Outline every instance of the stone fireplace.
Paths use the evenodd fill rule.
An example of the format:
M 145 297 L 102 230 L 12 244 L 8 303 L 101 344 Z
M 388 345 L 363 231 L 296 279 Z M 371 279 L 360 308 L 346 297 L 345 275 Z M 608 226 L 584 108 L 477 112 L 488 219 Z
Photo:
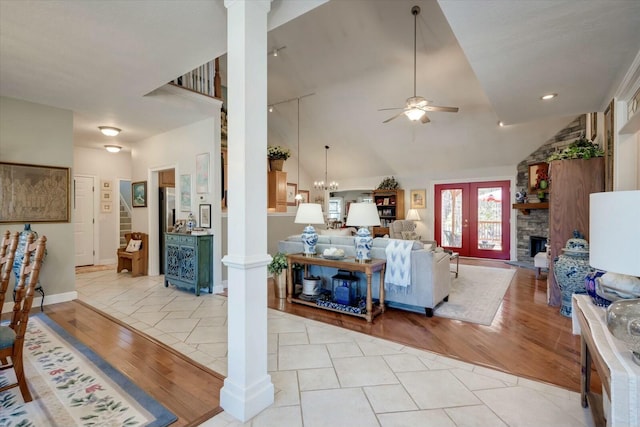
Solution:
M 546 252 L 547 237 L 541 236 L 529 236 L 529 257 L 533 257 L 539 252 Z
M 517 261 L 533 265 L 533 258 L 538 251 L 544 251 L 549 229 L 549 208 L 540 209 L 530 209 L 525 213 L 518 210 L 516 231 L 517 241 Z M 563 129 L 520 163 L 517 167 L 517 178 L 516 191 L 525 190 L 529 194 L 529 165 L 546 161 L 550 154 L 567 146 L 581 136 L 586 131 L 586 114 L 577 117 Z M 540 250 L 537 246 L 536 251 L 532 251 L 531 242 L 536 241 L 535 245 L 539 245 L 540 238 L 544 239 Z M 550 192 L 550 198 L 553 199 L 553 177 L 551 177 Z

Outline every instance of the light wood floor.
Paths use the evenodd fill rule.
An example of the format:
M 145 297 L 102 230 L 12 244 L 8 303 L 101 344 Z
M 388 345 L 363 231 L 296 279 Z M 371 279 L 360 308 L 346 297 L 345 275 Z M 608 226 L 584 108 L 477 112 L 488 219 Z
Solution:
M 414 347 L 428 350 L 468 362 L 490 367 L 520 376 L 553 384 L 575 391 L 579 390 L 580 379 L 579 364 L 579 337 L 571 335 L 571 320 L 560 315 L 558 307 L 549 307 L 546 303 L 546 280 L 536 280 L 534 270 L 518 268 L 498 315 L 490 327 L 389 309 L 371 324 L 359 318 L 295 304 L 288 304 L 274 297 L 273 286 L 269 285 L 269 307 L 354 330 Z M 79 302 L 75 301 L 45 307 L 45 312 L 75 337 L 86 344 L 179 417 L 178 426 L 196 425 L 219 411 L 219 390 L 223 384 L 223 378 L 204 367 L 185 358 L 170 349 Z M 513 268 L 500 261 L 461 259 L 461 264 L 492 266 L 502 268 Z M 600 387 L 595 374 L 594 387 Z

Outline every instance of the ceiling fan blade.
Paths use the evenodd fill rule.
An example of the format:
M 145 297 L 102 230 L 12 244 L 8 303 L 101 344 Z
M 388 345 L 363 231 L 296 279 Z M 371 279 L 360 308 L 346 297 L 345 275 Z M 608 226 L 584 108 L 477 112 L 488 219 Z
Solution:
M 384 121 L 383 122 L 383 123 L 387 123 L 391 121 L 404 114 L 404 110 Z
M 458 112 L 460 108 L 456 107 L 439 106 L 433 105 L 427 105 L 423 107 L 421 107 L 421 108 L 426 111 L 447 112 Z
M 376 111 L 380 111 L 397 110 L 404 109 L 404 107 L 397 107 L 393 108 L 385 108 L 379 109 Z
M 425 124 L 430 122 L 430 121 L 429 117 L 425 114 L 421 117 L 421 120 L 420 118 L 421 123 Z

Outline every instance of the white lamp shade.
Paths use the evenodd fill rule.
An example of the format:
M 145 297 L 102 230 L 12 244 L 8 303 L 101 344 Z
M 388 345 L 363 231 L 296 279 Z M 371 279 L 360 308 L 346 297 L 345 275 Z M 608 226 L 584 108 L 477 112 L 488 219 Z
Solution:
M 302 203 L 299 204 L 294 223 L 301 224 L 324 224 L 324 217 L 321 205 L 313 203 Z
M 346 226 L 362 226 L 360 227 L 376 226 L 380 226 L 380 220 L 377 209 L 375 204 L 367 202 L 363 203 L 350 203 Z
M 621 191 L 594 193 L 590 195 L 589 246 L 590 253 L 589 262 L 592 267 L 614 273 L 636 276 L 640 276 L 640 190 L 634 191 Z
M 421 219 L 416 209 L 409 209 L 408 214 L 407 212 L 406 220 L 419 221 Z

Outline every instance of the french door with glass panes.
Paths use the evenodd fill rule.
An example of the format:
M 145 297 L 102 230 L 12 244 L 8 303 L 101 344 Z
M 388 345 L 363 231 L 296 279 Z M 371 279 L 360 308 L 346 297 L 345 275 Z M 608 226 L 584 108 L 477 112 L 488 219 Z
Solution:
M 456 252 L 463 256 L 498 259 L 509 259 L 510 250 L 509 203 L 510 185 L 509 181 L 493 181 L 491 182 L 482 182 L 443 184 L 435 185 L 435 237 L 439 245 L 449 250 Z

